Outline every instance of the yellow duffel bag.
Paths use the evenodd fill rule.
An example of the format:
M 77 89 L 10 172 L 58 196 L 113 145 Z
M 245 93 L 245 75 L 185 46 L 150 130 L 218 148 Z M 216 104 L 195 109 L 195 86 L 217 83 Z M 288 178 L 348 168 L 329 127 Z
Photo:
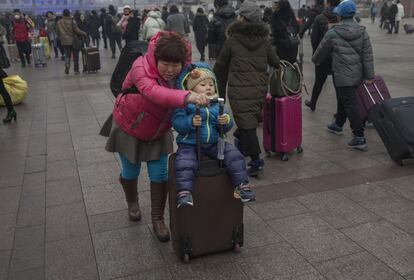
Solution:
M 45 58 L 47 59 L 51 58 L 51 50 L 49 42 L 48 37 L 39 37 L 39 42 L 43 44 L 44 46 L 45 54 Z
M 26 98 L 28 91 L 28 87 L 27 82 L 17 75 L 12 75 L 3 79 L 4 84 L 6 89 L 10 95 L 13 105 L 16 105 L 20 103 Z M 3 99 L 0 95 L 0 104 L 1 106 L 5 106 L 5 104 Z

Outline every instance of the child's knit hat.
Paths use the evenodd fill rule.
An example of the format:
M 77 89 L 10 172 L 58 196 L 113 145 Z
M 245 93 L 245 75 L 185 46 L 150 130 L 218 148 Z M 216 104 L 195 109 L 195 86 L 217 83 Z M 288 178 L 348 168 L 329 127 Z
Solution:
M 214 83 L 215 79 L 215 76 L 213 72 L 208 69 L 202 68 L 194 68 L 189 74 L 186 83 L 186 87 L 188 90 L 192 90 L 195 87 L 201 82 L 207 79 L 212 79 Z

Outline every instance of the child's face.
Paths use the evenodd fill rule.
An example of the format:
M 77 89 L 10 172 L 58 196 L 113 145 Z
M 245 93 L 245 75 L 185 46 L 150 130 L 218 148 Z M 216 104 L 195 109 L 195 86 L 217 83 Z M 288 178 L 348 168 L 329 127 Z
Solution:
M 195 86 L 192 91 L 199 94 L 203 94 L 210 97 L 210 96 L 214 96 L 216 94 L 215 89 L 215 85 L 213 80 L 211 79 L 206 79 L 202 81 Z

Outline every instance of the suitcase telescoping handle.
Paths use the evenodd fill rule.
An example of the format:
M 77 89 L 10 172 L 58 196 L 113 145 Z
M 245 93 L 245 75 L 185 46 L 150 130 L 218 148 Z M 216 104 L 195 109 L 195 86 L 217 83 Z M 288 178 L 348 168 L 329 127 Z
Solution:
M 365 89 L 373 104 L 374 106 L 376 103 L 374 99 L 365 82 L 364 81 L 363 85 Z M 382 101 L 386 101 L 385 100 L 382 94 L 375 83 L 374 81 L 372 84 L 378 94 L 382 100 Z
M 217 157 L 219 160 L 219 167 L 221 168 L 223 167 L 224 155 L 225 144 L 224 125 L 219 124 L 219 130 L 218 149 L 218 153 Z M 218 98 L 219 108 L 219 116 L 222 116 L 224 113 L 224 98 Z
M 196 129 L 196 151 L 197 155 L 198 169 L 200 169 L 201 155 L 201 147 L 200 130 L 200 126 L 197 126 Z M 196 107 L 196 116 L 200 116 L 200 107 L 198 104 Z

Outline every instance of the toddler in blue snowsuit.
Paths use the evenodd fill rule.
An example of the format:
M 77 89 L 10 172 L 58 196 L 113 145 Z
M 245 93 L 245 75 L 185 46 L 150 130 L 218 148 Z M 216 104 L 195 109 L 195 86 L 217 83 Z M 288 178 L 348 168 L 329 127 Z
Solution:
M 177 109 L 173 116 L 172 123 L 174 128 L 178 133 L 177 139 L 178 149 L 176 153 L 175 165 L 177 192 L 177 208 L 188 206 L 193 206 L 192 191 L 193 193 L 193 184 L 198 165 L 196 150 L 196 127 L 200 128 L 201 154 L 216 159 L 218 152 L 219 125 L 223 125 L 224 133 L 228 132 L 233 126 L 233 121 L 228 113 L 219 116 L 219 103 L 213 103 L 206 107 L 200 108 L 200 115 L 196 115 L 196 107 L 193 103 L 188 105 L 183 109 Z M 223 164 L 231 178 L 232 183 L 235 188 L 234 197 L 244 202 L 255 200 L 255 194 L 250 190 L 244 157 L 239 150 L 229 143 L 225 143 L 224 156 Z M 183 71 L 178 80 L 178 88 L 186 89 L 199 94 L 204 94 L 211 98 L 218 98 L 215 76 L 207 64 L 192 64 Z

